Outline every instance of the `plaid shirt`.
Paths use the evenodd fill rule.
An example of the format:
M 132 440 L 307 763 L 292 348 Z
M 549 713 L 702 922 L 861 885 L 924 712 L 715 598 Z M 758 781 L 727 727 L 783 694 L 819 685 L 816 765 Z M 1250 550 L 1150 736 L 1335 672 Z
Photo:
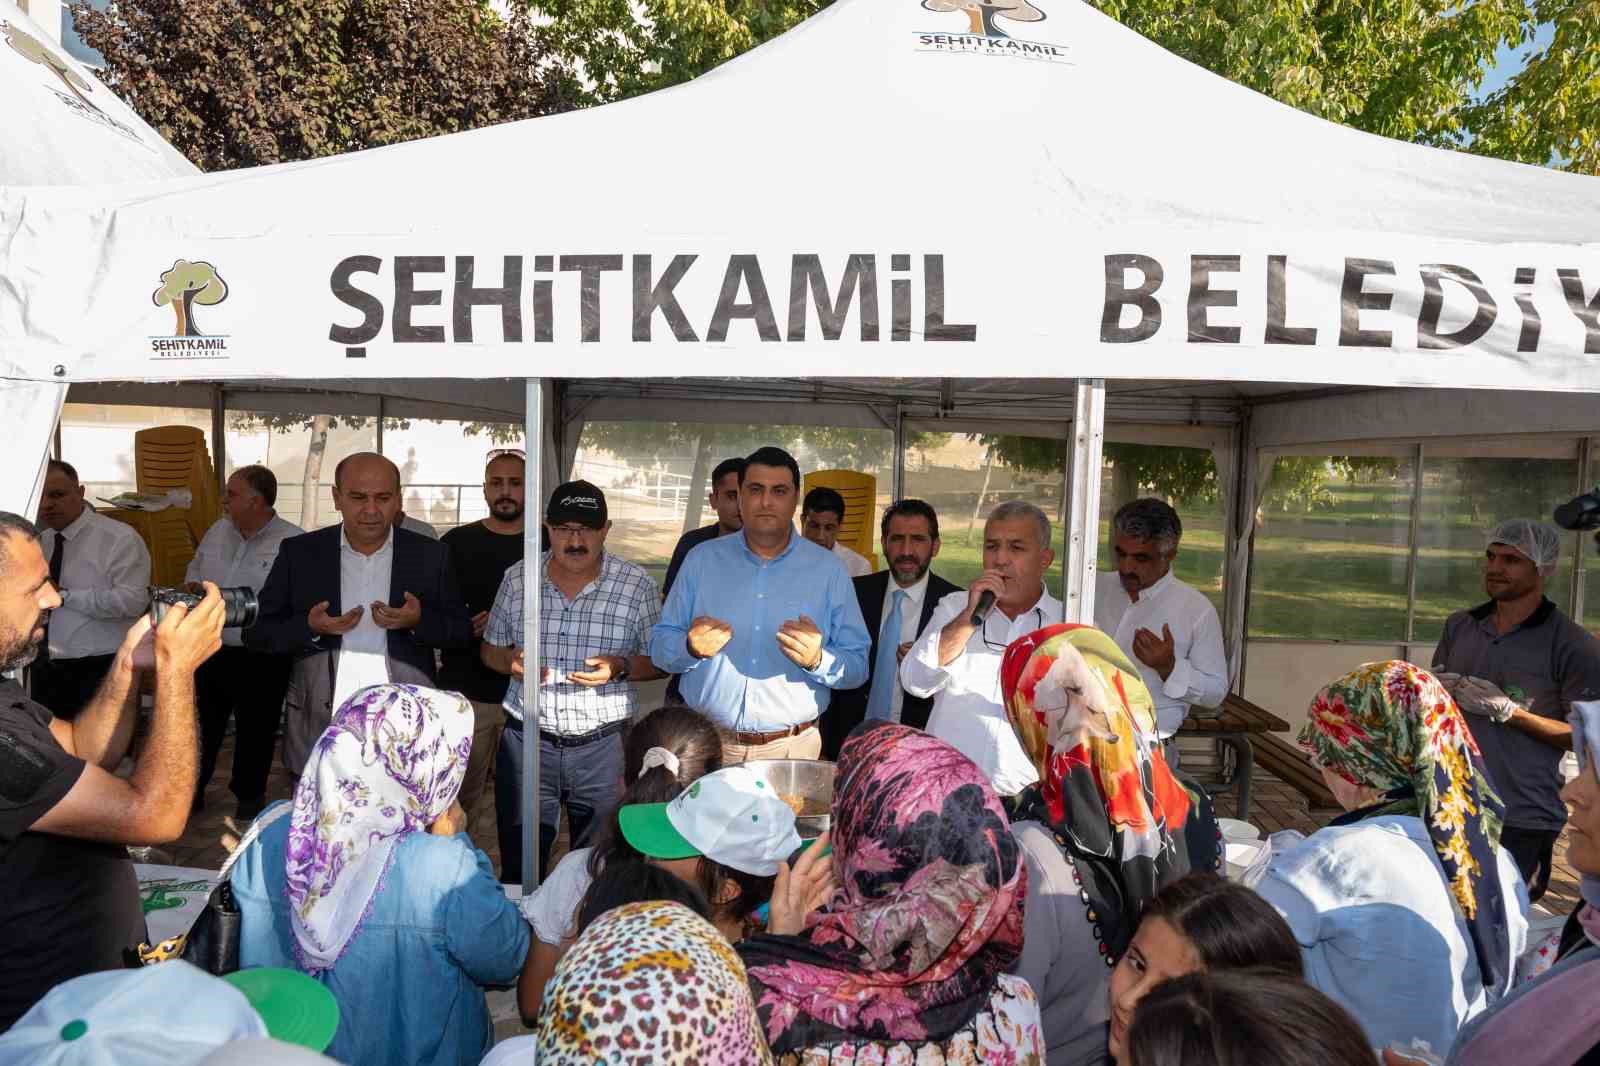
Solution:
M 548 550 L 539 557 L 542 586 L 540 625 L 540 662 L 553 671 L 555 683 L 545 685 L 540 695 L 539 728 L 563 736 L 580 736 L 631 716 L 637 707 L 633 684 L 622 680 L 588 688 L 565 680 L 569 673 L 588 670 L 584 660 L 597 655 L 637 656 L 647 654 L 652 630 L 660 616 L 660 594 L 643 568 L 604 551 L 600 575 L 569 603 L 547 576 Z M 498 591 L 483 640 L 498 647 L 523 647 L 524 562 L 520 561 L 507 569 Z M 523 720 L 522 681 L 512 678 L 502 705 L 516 719 Z M 538 678 L 537 668 L 529 662 L 526 676 Z

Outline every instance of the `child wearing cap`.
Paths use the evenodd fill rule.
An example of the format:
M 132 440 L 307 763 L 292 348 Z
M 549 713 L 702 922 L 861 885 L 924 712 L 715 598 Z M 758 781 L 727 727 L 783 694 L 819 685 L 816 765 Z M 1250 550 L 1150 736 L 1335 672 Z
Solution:
M 619 828 L 627 843 L 658 865 L 701 889 L 713 909 L 713 922 L 731 943 L 745 938 L 760 924 L 755 914 L 771 899 L 778 871 L 803 844 L 795 828 L 795 813 L 757 773 L 736 765 L 702 777 L 670 803 L 629 804 L 618 809 Z

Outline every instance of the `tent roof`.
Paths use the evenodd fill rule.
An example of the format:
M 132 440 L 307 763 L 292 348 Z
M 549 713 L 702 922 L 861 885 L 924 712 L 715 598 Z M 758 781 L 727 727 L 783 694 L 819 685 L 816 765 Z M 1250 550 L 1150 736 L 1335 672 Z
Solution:
M 70 56 L 49 34 L 10 0 L 0 0 L 0 97 L 6 104 L 0 119 L 0 186 L 47 184 L 85 185 L 106 182 L 143 181 L 194 175 L 199 171 L 157 134 L 134 111 L 104 86 L 90 69 Z
M 1600 375 L 1557 269 L 1571 270 L 1584 301 L 1600 284 L 1600 180 L 1394 142 L 1318 120 L 1187 64 L 1077 0 L 1015 0 L 975 34 L 956 0 L 842 0 L 789 33 L 685 86 L 597 109 L 302 163 L 87 194 L 43 189 L 0 192 L 0 219 L 20 235 L 0 250 L 0 273 L 22 280 L 0 296 L 0 331 L 24 338 L 0 357 L 14 374 L 85 380 L 144 378 L 739 375 L 856 377 L 898 370 L 930 378 L 1007 374 L 1030 379 L 1083 376 L 1297 383 L 1595 389 Z M 178 259 L 212 263 L 228 279 L 227 303 L 200 316 L 227 344 L 203 359 L 146 344 L 171 326 L 171 310 L 150 305 L 157 276 Z M 836 300 L 848 255 L 871 256 L 872 308 L 859 290 L 835 338 L 827 340 L 810 255 Z M 504 285 L 515 293 L 516 330 L 496 306 L 453 313 L 463 291 Z M 1525 294 L 1543 315 L 1532 351 L 1517 300 Z M 1108 289 L 1150 287 L 1153 265 L 1162 272 L 1155 295 L 1107 301 Z M 660 300 L 662 275 L 679 255 L 684 277 Z M 1475 315 L 1493 304 L 1490 325 L 1473 338 Z M 505 256 L 516 256 L 521 278 L 504 278 Z M 1465 268 L 1439 281 L 1436 263 Z

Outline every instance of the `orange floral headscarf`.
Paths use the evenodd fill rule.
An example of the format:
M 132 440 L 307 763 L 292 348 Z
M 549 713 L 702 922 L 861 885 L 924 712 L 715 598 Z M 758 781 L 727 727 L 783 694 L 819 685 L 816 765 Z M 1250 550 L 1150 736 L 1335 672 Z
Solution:
M 1215 826 L 1189 825 L 1198 813 L 1193 797 L 1173 775 L 1157 742 L 1153 702 L 1137 670 L 1108 635 L 1085 625 L 1055 625 L 1020 638 L 1008 648 L 1002 664 L 1002 695 L 1013 729 L 1038 769 L 1040 784 L 1022 795 L 1018 819 L 1036 819 L 1051 829 L 1075 865 L 1100 929 L 1108 966 L 1124 951 L 1146 902 L 1164 886 L 1192 869 L 1186 831 L 1192 827 L 1215 842 Z

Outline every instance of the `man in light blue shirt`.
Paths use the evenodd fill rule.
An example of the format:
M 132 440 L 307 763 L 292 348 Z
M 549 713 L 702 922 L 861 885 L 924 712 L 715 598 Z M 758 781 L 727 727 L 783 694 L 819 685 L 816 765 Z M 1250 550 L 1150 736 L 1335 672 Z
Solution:
M 836 556 L 797 535 L 792 520 L 800 499 L 798 463 L 784 450 L 767 446 L 749 456 L 740 479 L 741 533 L 709 541 L 690 550 L 673 585 L 651 640 L 651 658 L 660 669 L 679 675 L 682 699 L 725 731 L 724 765 L 765 758 L 816 759 L 822 748 L 816 720 L 828 709 L 832 690 L 858 687 L 867 678 L 870 641 L 848 573 Z

